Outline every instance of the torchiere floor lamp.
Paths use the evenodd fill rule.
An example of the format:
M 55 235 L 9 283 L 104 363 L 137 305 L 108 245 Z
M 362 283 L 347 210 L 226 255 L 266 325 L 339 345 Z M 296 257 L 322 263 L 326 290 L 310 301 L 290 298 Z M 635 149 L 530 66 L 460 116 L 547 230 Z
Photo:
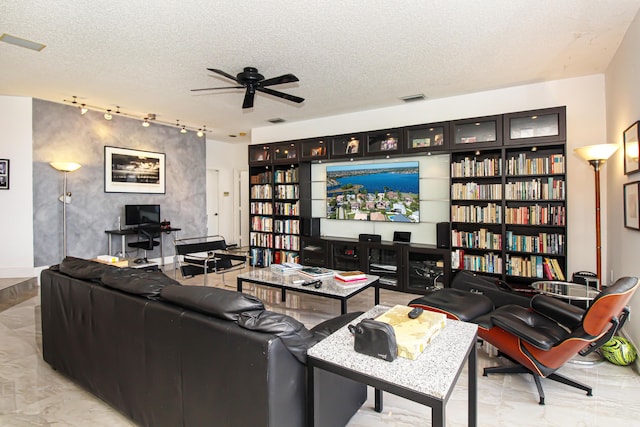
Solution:
M 67 231 L 66 208 L 66 204 L 71 202 L 71 193 L 67 191 L 67 176 L 68 172 L 72 172 L 80 168 L 82 166 L 76 163 L 70 162 L 51 162 L 50 165 L 54 168 L 64 173 L 63 190 L 63 195 L 59 198 L 63 205 L 63 254 L 65 258 L 67 255 Z
M 600 170 L 606 161 L 620 147 L 616 144 L 600 144 L 596 145 L 585 146 L 574 149 L 573 151 L 594 167 L 595 177 L 595 206 L 596 226 L 596 258 L 597 266 L 598 290 L 600 290 L 602 285 L 601 248 L 601 227 L 600 204 Z

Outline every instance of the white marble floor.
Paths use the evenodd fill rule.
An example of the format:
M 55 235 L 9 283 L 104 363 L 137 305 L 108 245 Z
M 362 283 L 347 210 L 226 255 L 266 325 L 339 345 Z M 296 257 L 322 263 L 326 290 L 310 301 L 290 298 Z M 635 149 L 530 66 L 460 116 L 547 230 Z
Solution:
M 561 369 L 561 373 L 593 386 L 593 397 L 587 397 L 583 392 L 543 379 L 547 402 L 545 406 L 538 405 L 537 391 L 531 377 L 524 375 L 504 375 L 481 376 L 482 368 L 506 362 L 479 349 L 478 410 L 478 422 L 480 426 L 566 426 L 639 425 L 640 407 L 638 400 L 640 389 L 640 377 L 629 367 L 620 367 L 605 362 L 591 366 L 569 364 Z M 132 426 L 131 422 L 104 403 L 52 370 L 42 359 L 41 352 L 39 297 L 33 297 L 0 312 L 0 426 L 24 427 L 29 426 L 107 426 L 111 427 Z M 384 397 L 384 412 L 376 413 L 373 409 L 373 393 L 370 389 L 368 400 L 349 423 L 349 427 L 404 426 L 430 425 L 430 409 L 387 393 Z M 285 303 L 280 302 L 279 291 L 268 288 L 246 286 L 246 291 L 256 293 L 270 309 L 292 315 L 310 327 L 340 312 L 339 302 L 290 292 Z M 466 372 L 463 372 L 447 406 L 447 426 L 466 426 L 467 414 L 467 389 Z M 373 291 L 367 291 L 349 301 L 349 310 L 365 310 L 373 306 Z M 381 291 L 381 303 L 385 305 L 405 304 L 415 296 L 395 292 Z M 235 289 L 235 277 L 228 273 L 224 285 L 221 276 L 211 275 L 210 285 Z M 201 284 L 201 277 L 184 280 L 184 284 Z

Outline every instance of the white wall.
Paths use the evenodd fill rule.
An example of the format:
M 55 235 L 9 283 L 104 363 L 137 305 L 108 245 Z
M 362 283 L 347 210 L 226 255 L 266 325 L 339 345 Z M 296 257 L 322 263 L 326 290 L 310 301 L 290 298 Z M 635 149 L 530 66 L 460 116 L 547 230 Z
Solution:
M 10 190 L 0 190 L 0 221 L 3 225 L 2 239 L 3 243 L 0 247 L 0 277 L 27 277 L 34 276 L 33 235 L 32 147 L 32 98 L 0 96 L 0 158 L 10 159 Z
M 567 109 L 567 182 L 569 192 L 568 201 L 568 272 L 583 270 L 595 270 L 595 206 L 592 168 L 573 154 L 573 149 L 580 146 L 606 142 L 604 75 L 593 75 L 584 77 L 521 86 L 454 97 L 417 102 L 391 107 L 329 117 L 301 122 L 287 123 L 252 130 L 252 144 L 289 140 L 318 136 L 326 136 L 359 131 L 380 129 L 417 124 L 468 118 L 565 105 Z M 606 242 L 606 212 L 603 212 L 602 219 L 604 225 L 603 242 Z M 343 235 L 350 235 L 349 225 L 345 223 Z M 606 190 L 602 196 L 602 204 L 606 203 Z M 606 176 L 601 184 L 606 189 Z M 603 254 L 608 249 L 603 243 Z M 603 263 L 606 272 L 606 259 Z
M 640 15 L 637 15 L 628 30 L 624 39 L 606 72 L 607 134 L 610 142 L 622 143 L 623 139 L 622 134 L 625 129 L 640 118 L 640 84 L 637 77 L 640 72 Z M 623 150 L 619 149 L 605 165 L 608 181 L 607 189 L 610 196 L 605 206 L 610 220 L 608 224 L 608 246 L 607 257 L 609 272 L 613 271 L 614 277 L 631 276 L 640 277 L 640 264 L 638 256 L 640 245 L 640 232 L 624 228 L 623 198 L 622 193 L 624 183 L 640 180 L 640 173 L 624 176 Z M 632 298 L 631 309 L 635 314 L 630 317 L 625 329 L 636 345 L 640 344 L 640 318 L 637 313 L 640 308 L 639 292 Z
M 206 169 L 219 171 L 218 182 L 219 222 L 219 234 L 225 237 L 228 243 L 239 243 L 240 225 L 239 209 L 241 205 L 248 206 L 248 199 L 242 204 L 241 199 L 247 192 L 242 190 L 239 180 L 241 171 L 248 171 L 248 164 L 247 143 L 228 143 L 207 139 L 206 150 Z M 248 222 L 247 216 L 245 227 Z

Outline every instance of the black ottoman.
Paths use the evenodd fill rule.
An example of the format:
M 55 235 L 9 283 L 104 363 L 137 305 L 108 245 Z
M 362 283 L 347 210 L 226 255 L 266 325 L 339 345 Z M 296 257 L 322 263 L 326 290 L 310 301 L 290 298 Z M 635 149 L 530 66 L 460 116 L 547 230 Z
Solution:
M 471 321 L 480 316 L 493 311 L 494 307 L 492 300 L 486 296 L 481 294 L 450 288 L 445 288 L 431 293 L 413 300 L 408 305 L 414 307 L 421 307 L 426 310 L 443 313 L 449 318 L 462 321 Z

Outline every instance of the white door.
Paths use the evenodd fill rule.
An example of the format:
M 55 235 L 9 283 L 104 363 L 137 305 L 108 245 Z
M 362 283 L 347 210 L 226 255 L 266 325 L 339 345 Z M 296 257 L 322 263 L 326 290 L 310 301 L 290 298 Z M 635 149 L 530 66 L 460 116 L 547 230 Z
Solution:
M 215 235 L 219 234 L 219 202 L 218 197 L 219 191 L 218 187 L 219 171 L 217 170 L 207 169 L 206 188 L 207 222 L 207 235 Z

